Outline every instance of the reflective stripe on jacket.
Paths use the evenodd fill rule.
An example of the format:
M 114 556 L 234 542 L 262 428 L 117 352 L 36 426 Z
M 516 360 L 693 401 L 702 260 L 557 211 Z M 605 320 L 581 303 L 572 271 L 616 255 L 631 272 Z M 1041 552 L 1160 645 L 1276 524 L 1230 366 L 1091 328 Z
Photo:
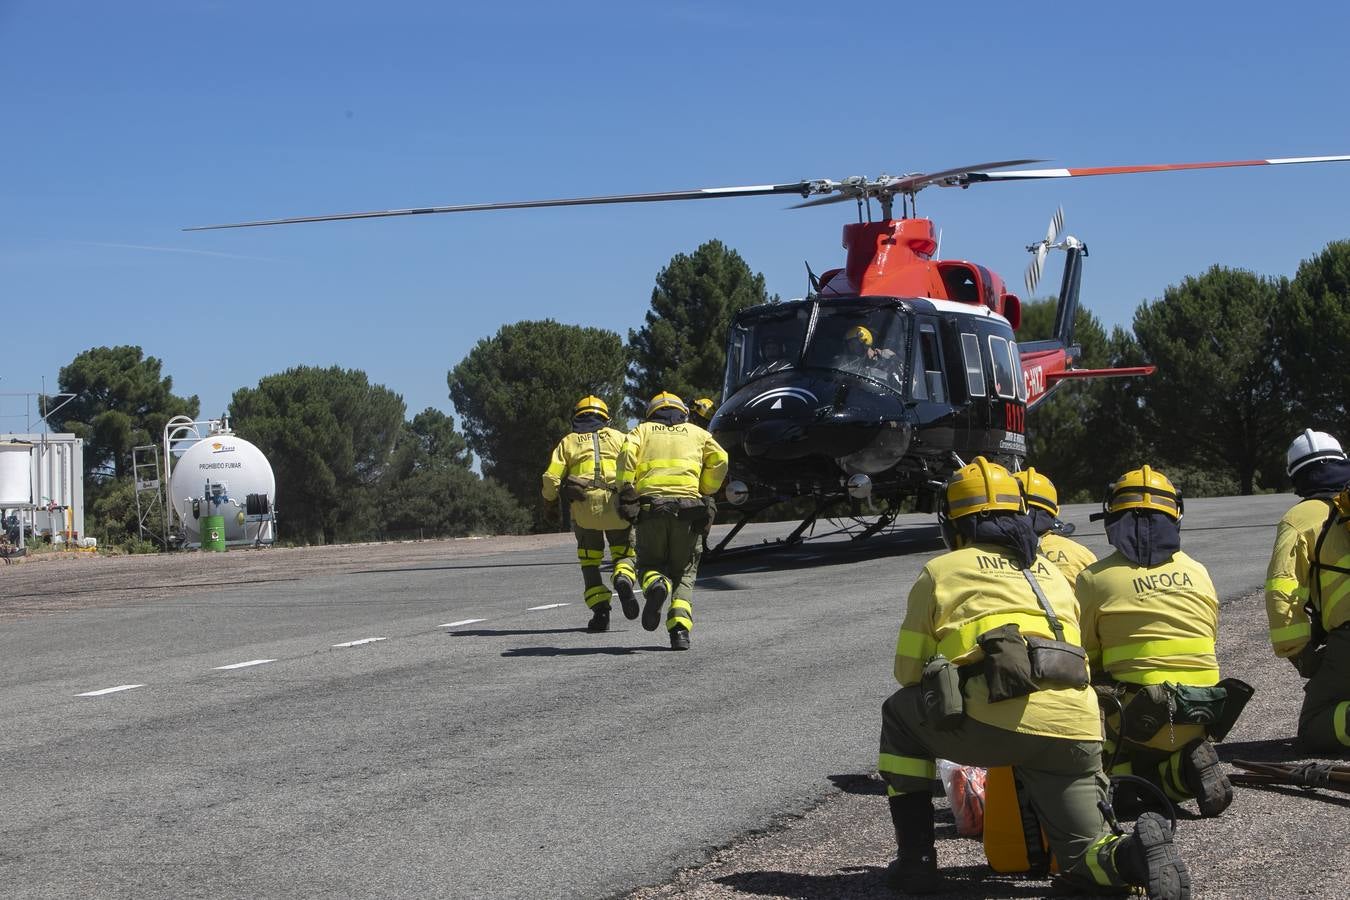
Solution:
M 1328 502 L 1315 498 L 1304 500 L 1292 507 L 1280 520 L 1265 583 L 1265 596 L 1271 643 L 1277 657 L 1291 657 L 1300 653 L 1311 637 L 1311 624 L 1304 607 L 1309 598 L 1310 564 L 1318 536 L 1333 508 Z
M 618 459 L 616 479 L 619 485 L 632 484 L 640 496 L 695 499 L 716 493 L 727 473 L 728 454 L 707 431 L 689 423 L 670 425 L 654 422 L 643 422 L 627 435 Z
M 1208 686 L 1220 681 L 1215 647 L 1218 624 L 1218 597 L 1206 568 L 1179 550 L 1169 561 L 1152 567 L 1136 566 L 1118 552 L 1086 568 L 1077 579 L 1077 595 L 1082 611 L 1084 645 L 1094 670 L 1104 670 L 1119 682 L 1142 685 L 1168 683 Z
M 1097 560 L 1095 554 L 1088 548 L 1062 535 L 1052 532 L 1048 532 L 1040 537 L 1040 552 L 1064 574 L 1071 586 L 1075 584 L 1078 574 Z
M 565 436 L 554 449 L 549 465 L 542 477 L 542 495 L 547 502 L 557 499 L 562 480 L 574 476 L 590 483 L 586 500 L 571 502 L 572 520 L 580 527 L 595 530 L 627 529 L 628 525 L 618 514 L 615 501 L 617 459 L 624 440 L 624 434 L 616 429 L 603 427 L 592 433 L 571 433 Z
M 897 641 L 894 674 L 901 686 L 918 683 L 925 662 L 938 651 L 958 665 L 979 665 L 984 657 L 975 640 L 983 632 L 1010 623 L 1017 623 L 1022 634 L 1053 638 L 1053 631 L 1021 569 L 1008 551 L 988 544 L 975 544 L 942 555 L 927 563 L 909 594 L 906 613 Z M 990 703 L 984 677 L 976 676 L 966 682 L 966 712 L 974 720 L 1011 731 L 1075 740 L 1098 741 L 1101 735 L 1097 702 L 1091 688 L 1056 688 L 1039 690 L 1027 696 Z M 1067 641 L 1080 644 L 1078 606 L 1067 582 L 1045 557 L 1038 557 L 1032 571 L 1061 623 Z

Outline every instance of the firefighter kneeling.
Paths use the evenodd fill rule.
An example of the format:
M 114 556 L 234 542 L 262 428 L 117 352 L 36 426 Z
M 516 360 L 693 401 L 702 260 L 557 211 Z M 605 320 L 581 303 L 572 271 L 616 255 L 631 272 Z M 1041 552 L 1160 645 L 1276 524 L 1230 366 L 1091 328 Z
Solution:
M 1308 429 L 1294 440 L 1287 453 L 1288 472 L 1301 499 L 1280 521 L 1267 576 L 1266 600 L 1272 646 L 1278 656 L 1288 658 L 1308 681 L 1298 723 L 1299 742 L 1310 752 L 1343 755 L 1350 754 L 1350 603 L 1345 600 L 1350 591 L 1350 495 L 1344 489 L 1350 480 L 1350 463 L 1338 442 L 1330 435 Z
M 1145 466 L 1122 475 L 1110 488 L 1095 519 L 1105 519 L 1107 536 L 1116 553 L 1086 568 L 1076 579 L 1084 642 L 1095 675 L 1099 677 L 1105 720 L 1108 775 L 1138 775 L 1162 790 L 1174 802 L 1195 798 L 1202 816 L 1217 816 L 1231 803 L 1232 788 L 1209 738 L 1223 739 L 1252 693 L 1250 687 L 1234 678 L 1221 681 L 1215 649 L 1219 611 L 1217 594 L 1206 568 L 1181 551 L 1180 523 L 1184 509 L 1182 498 L 1164 474 Z
M 1079 643 L 1077 604 L 1067 581 L 1037 549 L 1037 537 L 1027 515 L 1018 481 L 1002 466 L 979 458 L 953 475 L 946 488 L 940 521 L 949 552 L 928 562 L 911 590 L 896 649 L 895 675 L 902 687 L 884 703 L 878 768 L 886 783 L 900 853 L 889 874 L 894 886 L 908 893 L 934 893 L 943 887 L 936 868 L 932 794 L 936 757 L 981 767 L 1013 766 L 1041 820 L 1064 878 L 1090 890 L 1120 890 L 1129 885 L 1146 886 L 1150 898 L 1189 898 L 1189 875 L 1172 841 L 1166 819 L 1152 812 L 1140 817 L 1133 835 L 1115 835 L 1103 814 L 1108 782 L 1100 766 L 1101 733 L 1096 699 L 1088 684 L 1086 657 Z
M 649 402 L 646 420 L 628 434 L 618 458 L 617 479 L 620 486 L 620 511 L 637 525 L 637 562 L 644 598 L 642 626 L 651 632 L 657 629 L 665 599 L 671 599 L 666 621 L 672 650 L 689 650 L 693 620 L 692 595 L 704 533 L 711 527 L 714 506 L 712 498 L 727 473 L 728 455 L 707 431 L 687 422 L 688 410 L 682 399 L 664 391 Z

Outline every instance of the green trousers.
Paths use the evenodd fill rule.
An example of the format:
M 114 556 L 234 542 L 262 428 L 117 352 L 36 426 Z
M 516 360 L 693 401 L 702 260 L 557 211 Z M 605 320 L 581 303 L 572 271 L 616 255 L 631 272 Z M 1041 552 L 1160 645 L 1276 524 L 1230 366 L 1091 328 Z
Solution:
M 1301 743 L 1308 750 L 1340 756 L 1350 752 L 1350 723 L 1346 722 L 1350 709 L 1350 627 L 1341 627 L 1329 633 L 1326 646 L 1322 650 L 1322 662 L 1315 675 L 1305 685 L 1305 698 L 1299 715 L 1298 736 Z
M 687 511 L 680 514 L 643 509 L 636 524 L 637 565 L 643 592 L 659 579 L 664 579 L 671 600 L 666 617 L 667 630 L 682 628 L 691 631 L 693 622 L 692 603 L 693 587 L 702 550 L 702 531 L 698 517 Z
M 632 545 L 632 528 L 604 531 L 575 526 L 574 530 L 578 548 L 577 553 L 582 572 L 584 587 L 584 599 L 588 608 L 593 608 L 602 603 L 609 604 L 611 596 L 610 588 L 604 585 L 600 571 L 604 557 L 605 545 L 608 540 L 615 578 L 622 575 L 635 582 L 634 552 Z
M 932 791 L 936 772 L 935 759 L 944 758 L 961 764 L 990 768 L 1012 765 L 1020 780 L 1064 874 L 1085 884 L 1115 888 L 1124 884 L 1114 864 L 1114 850 L 1120 838 L 1112 833 L 1098 804 L 1105 800 L 1108 782 L 1100 766 L 1101 742 L 1069 740 L 1014 732 L 965 718 L 956 729 L 940 731 L 926 724 L 919 685 L 899 689 L 884 702 L 878 767 L 891 795 Z

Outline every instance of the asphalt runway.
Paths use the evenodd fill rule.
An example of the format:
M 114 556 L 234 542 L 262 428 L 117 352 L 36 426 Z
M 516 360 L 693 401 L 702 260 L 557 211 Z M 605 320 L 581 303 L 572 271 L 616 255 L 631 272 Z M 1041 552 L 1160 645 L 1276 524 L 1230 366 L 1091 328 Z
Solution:
M 570 536 L 447 544 L 377 547 L 331 557 L 318 550 L 230 553 L 175 574 L 174 560 L 11 566 L 0 574 L 0 702 L 0 897 L 590 897 L 660 895 L 843 897 L 872 892 L 887 857 L 885 806 L 866 778 L 875 765 L 879 705 L 890 690 L 894 638 L 910 582 L 940 545 L 931 517 L 909 517 L 900 531 L 854 546 L 838 538 L 706 566 L 697 588 L 692 652 L 669 652 L 664 631 L 649 634 L 617 613 L 611 633 L 589 635 Z M 1292 498 L 1269 496 L 1188 502 L 1184 549 L 1208 566 L 1226 603 L 1245 609 L 1262 583 L 1275 523 Z M 822 874 L 766 880 L 764 865 L 724 884 L 702 864 L 785 849 Z M 1281 661 L 1270 676 L 1278 702 L 1249 707 L 1247 718 L 1273 734 L 1292 733 L 1298 689 Z M 1345 885 L 1344 807 L 1314 808 L 1333 845 L 1298 864 L 1331 866 Z M 1268 658 L 1263 628 L 1247 611 L 1238 645 Z M 1084 506 L 1065 510 L 1094 551 L 1107 548 Z M 981 882 L 971 896 L 1038 896 Z M 751 542 L 784 534 L 788 525 L 745 530 Z M 1299 826 L 1266 822 L 1285 837 Z

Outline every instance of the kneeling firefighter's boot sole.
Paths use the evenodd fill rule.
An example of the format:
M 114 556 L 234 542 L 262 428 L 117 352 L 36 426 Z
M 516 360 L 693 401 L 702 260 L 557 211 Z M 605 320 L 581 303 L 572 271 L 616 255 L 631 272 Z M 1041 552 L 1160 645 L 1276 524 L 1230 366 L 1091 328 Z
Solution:
M 1218 817 L 1230 804 L 1233 797 L 1232 785 L 1221 767 L 1219 759 L 1213 745 L 1207 740 L 1201 739 L 1190 746 L 1183 754 L 1183 778 L 1187 786 L 1196 798 L 1202 817 Z
M 655 631 L 660 623 L 661 610 L 667 598 L 668 589 L 664 578 L 657 578 L 644 591 L 644 605 L 642 611 L 641 623 L 644 630 Z
M 1173 841 L 1167 819 L 1156 813 L 1145 813 L 1140 817 L 1132 834 L 1120 840 L 1115 849 L 1115 862 L 1118 872 L 1124 880 L 1145 888 L 1149 900 L 1190 900 L 1190 880 L 1189 873 Z
M 591 619 L 586 626 L 587 631 L 593 633 L 604 632 L 608 630 L 610 622 L 611 609 L 610 604 L 604 603 L 593 608 L 593 614 Z
M 633 620 L 637 619 L 639 615 L 639 606 L 635 594 L 632 580 L 626 577 L 615 577 L 614 582 L 614 587 L 620 601 L 623 613 L 626 619 Z

